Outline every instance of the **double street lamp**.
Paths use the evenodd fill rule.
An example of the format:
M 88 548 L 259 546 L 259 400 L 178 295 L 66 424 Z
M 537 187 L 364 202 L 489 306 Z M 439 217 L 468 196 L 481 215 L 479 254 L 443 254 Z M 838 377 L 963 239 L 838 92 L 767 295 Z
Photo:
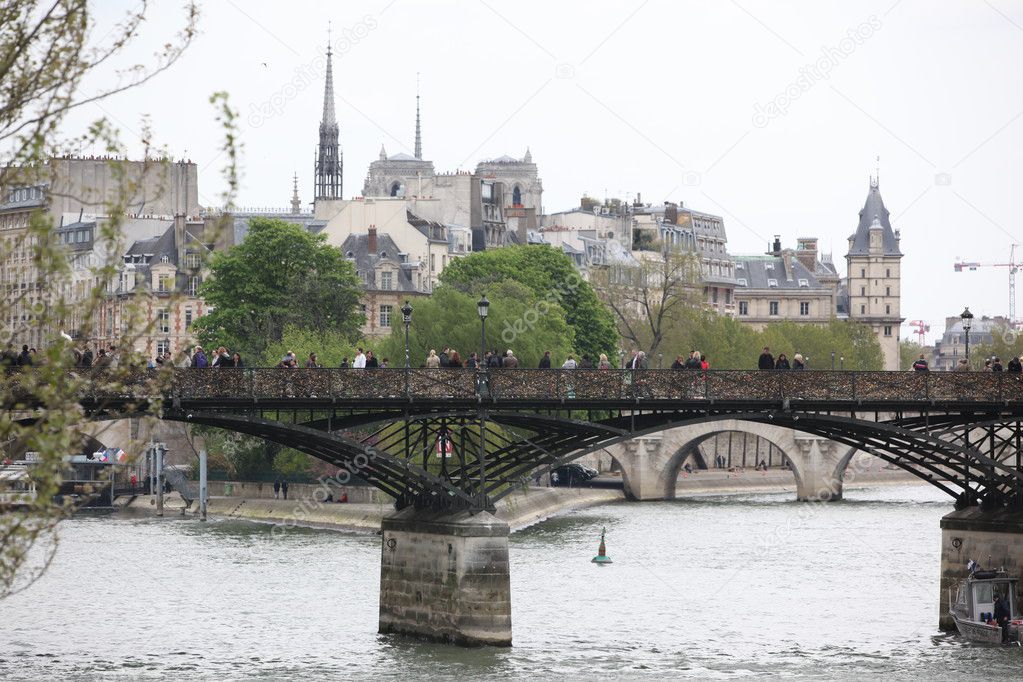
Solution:
M 477 311 L 481 321 L 481 340 L 480 353 L 477 359 L 477 369 L 479 380 L 479 392 L 481 399 L 479 403 L 479 450 L 478 454 L 479 466 L 479 499 L 482 507 L 486 498 L 485 483 L 486 479 L 485 472 L 485 440 L 486 414 L 482 399 L 486 385 L 486 373 L 488 369 L 484 364 L 486 341 L 485 326 L 490 304 L 484 293 L 477 303 Z
M 405 368 L 410 369 L 409 330 L 412 318 L 413 308 L 407 299 L 400 310 L 401 310 L 405 333 Z
M 969 360 L 969 335 L 972 324 L 972 320 L 974 316 L 969 310 L 967 306 L 961 315 L 960 315 L 965 336 L 965 358 L 968 364 Z

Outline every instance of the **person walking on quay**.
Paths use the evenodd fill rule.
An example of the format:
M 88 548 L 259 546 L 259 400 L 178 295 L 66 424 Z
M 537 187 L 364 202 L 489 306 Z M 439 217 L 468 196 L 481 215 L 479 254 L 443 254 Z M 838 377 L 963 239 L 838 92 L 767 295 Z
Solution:
M 318 362 L 317 358 L 317 354 L 315 352 L 311 352 L 305 364 L 305 368 L 320 368 L 321 366 Z
M 281 482 L 279 478 L 275 480 L 273 485 L 274 493 L 274 499 L 279 499 L 281 487 Z
M 601 353 L 599 357 L 598 364 L 598 369 L 605 370 L 609 370 L 611 367 L 611 365 L 606 354 Z
M 435 369 L 440 367 L 440 359 L 435 350 L 431 349 L 428 356 L 426 360 L 426 368 Z
M 367 358 L 363 351 L 362 347 L 359 347 L 356 354 L 352 364 L 352 368 L 358 369 L 362 369 L 366 368 L 367 364 Z
M 285 477 L 281 482 L 281 490 L 284 500 L 288 500 L 288 490 L 289 486 L 288 482 Z
M 502 363 L 504 368 L 517 368 L 518 364 L 518 359 L 515 357 L 512 349 L 508 349 Z
M 784 353 L 780 353 L 778 357 L 775 365 L 775 369 L 780 370 L 787 370 L 792 369 L 786 355 Z
M 1018 356 L 1014 356 L 1007 364 L 1006 371 L 1010 373 L 1023 373 L 1023 363 Z
M 547 369 L 551 368 L 551 352 L 549 351 L 545 351 L 543 356 L 539 362 L 538 368 L 543 369 Z
M 912 370 L 916 372 L 929 372 L 929 366 L 924 354 L 920 354 L 919 358 L 914 362 L 912 366 Z
M 762 353 L 759 357 L 758 364 L 758 368 L 761 370 L 768 370 L 775 369 L 775 361 L 773 356 L 770 352 L 769 347 L 765 346 Z
M 796 353 L 793 358 L 792 369 L 795 370 L 806 370 L 806 365 L 804 357 L 800 353 Z

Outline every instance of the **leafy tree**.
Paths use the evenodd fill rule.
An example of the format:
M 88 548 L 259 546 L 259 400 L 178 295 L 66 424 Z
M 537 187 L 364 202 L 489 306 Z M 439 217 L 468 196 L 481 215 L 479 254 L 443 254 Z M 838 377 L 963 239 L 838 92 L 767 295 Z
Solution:
M 982 367 L 985 359 L 996 357 L 1001 359 L 1003 366 L 1011 359 L 1023 355 L 1023 334 L 1005 326 L 1001 326 L 992 330 L 992 342 L 988 344 L 978 344 L 971 347 L 971 368 L 978 369 Z
M 440 278 L 443 283 L 477 297 L 484 291 L 490 296 L 492 285 L 507 279 L 522 283 L 530 289 L 537 303 L 544 306 L 556 304 L 564 311 L 565 318 L 574 335 L 573 345 L 578 353 L 596 357 L 601 353 L 613 354 L 618 344 L 613 317 L 597 296 L 593 288 L 581 278 L 569 257 L 562 252 L 545 245 L 512 246 L 475 253 L 450 263 L 442 272 Z
M 250 222 L 250 230 L 244 242 L 214 256 L 211 261 L 211 275 L 201 286 L 200 293 L 213 310 L 194 324 L 194 329 L 205 344 L 222 345 L 245 352 L 252 357 L 263 357 L 269 345 L 281 340 L 285 327 L 292 326 L 320 334 L 337 333 L 350 340 L 357 339 L 364 318 L 358 311 L 361 284 L 351 263 L 345 259 L 339 248 L 327 245 L 325 235 L 313 235 L 300 226 L 277 219 L 256 218 Z
M 95 146 L 114 159 L 127 156 L 115 129 L 104 118 L 94 122 L 86 133 L 72 140 L 62 133 L 69 111 L 140 85 L 174 64 L 197 34 L 198 9 L 194 3 L 186 2 L 182 30 L 174 37 L 147 36 L 160 47 L 150 64 L 123 64 L 146 18 L 148 3 L 141 3 L 116 26 L 100 34 L 87 0 L 5 0 L 0 7 L 0 174 L 0 190 L 6 203 L 10 191 L 23 187 L 44 188 L 45 200 L 18 229 L 9 230 L 2 253 L 5 272 L 22 281 L 21 291 L 0 298 L 0 349 L 32 338 L 40 341 L 33 371 L 20 376 L 0 374 L 0 441 L 4 458 L 35 452 L 39 461 L 29 470 L 38 495 L 29 509 L 0 513 L 0 598 L 27 587 L 44 572 L 56 549 L 56 526 L 68 510 L 52 500 L 60 485 L 64 456 L 79 449 L 86 418 L 78 401 L 79 392 L 116 390 L 123 383 L 130 361 L 100 378 L 70 375 L 66 369 L 73 355 L 72 334 L 88 339 L 95 329 L 98 312 L 117 268 L 107 261 L 88 268 L 87 277 L 74 278 L 67 249 L 54 238 L 55 221 L 47 206 L 58 195 L 51 160 L 71 149 Z M 96 247 L 112 253 L 124 243 L 121 231 L 124 216 L 143 179 L 129 172 L 121 161 L 109 161 L 116 182 L 102 198 L 108 219 L 97 226 Z M 120 348 L 133 348 L 136 340 L 147 332 L 137 316 L 126 310 L 127 327 L 120 336 Z M 120 61 L 123 66 L 116 81 L 101 79 L 101 66 Z M 220 111 L 232 146 L 233 113 L 225 104 Z M 21 263 L 7 272 L 12 253 L 24 254 Z M 146 131 L 147 158 L 159 159 L 161 153 L 150 150 Z M 33 395 L 33 405 L 22 402 L 24 394 Z M 35 418 L 30 424 L 21 420 L 29 413 Z
M 339 367 L 343 358 L 347 357 L 351 362 L 356 351 L 349 336 L 335 331 L 326 331 L 321 333 L 289 325 L 284 328 L 280 339 L 268 345 L 263 355 L 253 366 L 274 367 L 287 352 L 295 352 L 300 367 L 304 367 L 310 353 L 316 352 L 318 363 L 324 367 Z
M 595 269 L 592 278 L 594 287 L 612 312 L 622 339 L 637 349 L 645 349 L 651 354 L 657 353 L 669 324 L 685 310 L 698 304 L 697 291 L 700 280 L 700 266 L 698 257 L 694 253 L 677 249 L 664 249 L 660 257 L 641 260 L 637 266 L 612 266 Z
M 491 282 L 486 293 L 491 303 L 486 328 L 488 349 L 513 349 L 522 366 L 535 367 L 546 350 L 550 350 L 555 360 L 562 360 L 573 351 L 573 329 L 568 325 L 565 312 L 560 305 L 537 298 L 527 286 L 515 281 Z M 410 333 L 410 363 L 413 368 L 422 366 L 431 348 L 439 352 L 444 345 L 456 349 L 464 361 L 472 351 L 478 352 L 481 344 L 481 327 L 476 305 L 477 297 L 447 285 L 438 287 L 432 297 L 412 300 L 414 310 Z M 380 355 L 390 357 L 392 367 L 402 367 L 404 363 L 404 328 L 397 324 L 380 346 Z

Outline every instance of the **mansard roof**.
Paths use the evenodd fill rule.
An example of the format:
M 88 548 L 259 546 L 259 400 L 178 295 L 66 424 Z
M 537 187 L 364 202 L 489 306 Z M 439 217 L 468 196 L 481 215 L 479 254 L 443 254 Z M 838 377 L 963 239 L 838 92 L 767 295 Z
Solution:
M 785 260 L 782 256 L 765 255 L 745 256 L 733 256 L 735 263 L 735 277 L 738 282 L 736 289 L 769 289 L 796 290 L 825 290 L 829 288 L 818 280 L 814 273 L 794 257 L 790 259 L 791 279 L 787 276 Z M 769 286 L 769 279 L 776 280 L 777 286 Z M 805 280 L 806 286 L 801 285 L 800 280 Z M 745 285 L 739 280 L 745 280 Z
M 885 206 L 879 191 L 879 184 L 876 179 L 872 179 L 866 200 L 863 208 L 859 213 L 859 221 L 856 231 L 852 237 L 852 243 L 848 256 L 869 255 L 869 237 L 871 225 L 877 220 L 882 229 L 882 255 L 891 256 L 901 256 L 895 234 L 889 220 L 889 212 Z

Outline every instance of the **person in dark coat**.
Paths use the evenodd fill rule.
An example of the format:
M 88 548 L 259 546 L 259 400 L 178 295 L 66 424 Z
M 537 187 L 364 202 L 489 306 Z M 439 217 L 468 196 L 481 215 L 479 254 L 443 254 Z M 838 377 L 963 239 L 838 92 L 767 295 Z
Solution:
M 805 370 L 806 366 L 805 359 L 801 354 L 798 353 L 794 355 L 792 366 L 792 370 Z
M 273 486 L 274 492 L 274 499 L 278 499 L 280 494 L 281 484 L 280 479 L 275 479 Z
M 686 365 L 681 355 L 677 355 L 674 361 L 671 366 L 671 370 L 679 370 L 684 369 Z
M 1000 372 L 1004 371 L 1003 366 L 999 357 L 995 357 L 992 363 L 991 369 L 995 372 Z
M 281 491 L 283 495 L 283 499 L 287 501 L 288 494 L 288 490 L 289 484 L 285 478 L 281 483 Z
M 775 364 L 775 369 L 780 370 L 787 370 L 791 369 L 790 364 L 785 353 L 780 353 Z
M 921 354 L 917 360 L 912 364 L 912 369 L 917 372 L 925 372 L 929 371 L 929 367 L 926 359 L 925 358 L 924 354 Z
M 994 602 L 994 608 L 993 615 L 995 622 L 1002 628 L 1002 642 L 1008 642 L 1009 636 L 1009 622 L 1010 616 L 1008 600 L 1000 596 L 996 596 Z
M 18 357 L 17 362 L 17 366 L 31 366 L 33 363 L 31 355 L 27 344 L 24 344 L 21 352 Z
M 539 362 L 538 368 L 545 369 L 551 368 L 551 354 L 549 350 L 545 351 L 544 355 Z
M 759 370 L 766 370 L 775 369 L 775 361 L 773 356 L 770 352 L 769 347 L 764 346 L 762 354 L 759 356 L 758 365 Z
M 1007 364 L 1006 372 L 1015 373 L 1023 373 L 1023 362 L 1021 362 L 1019 357 L 1013 357 Z

